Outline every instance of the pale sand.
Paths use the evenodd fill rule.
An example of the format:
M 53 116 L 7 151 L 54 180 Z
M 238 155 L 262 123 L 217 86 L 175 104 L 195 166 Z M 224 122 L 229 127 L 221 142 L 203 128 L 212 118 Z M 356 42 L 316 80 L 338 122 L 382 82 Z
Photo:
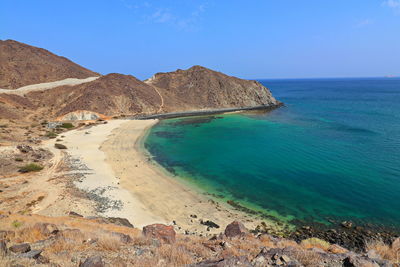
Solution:
M 93 81 L 99 78 L 100 77 L 89 77 L 84 79 L 72 78 L 68 78 L 63 80 L 52 82 L 36 84 L 29 85 L 25 86 L 15 89 L 0 89 L 0 93 L 14 94 L 21 95 L 34 91 L 42 91 L 47 90 L 61 86 L 72 86 L 81 84 Z
M 103 211 L 98 215 L 127 218 L 136 227 L 142 227 L 149 224 L 155 223 L 176 224 L 175 229 L 182 233 L 186 232 L 205 235 L 222 232 L 225 226 L 234 220 L 242 221 L 249 229 L 253 229 L 262 221 L 242 212 L 234 210 L 226 205 L 217 203 L 174 178 L 167 173 L 159 166 L 149 159 L 144 151 L 141 143 L 147 130 L 157 122 L 157 120 L 112 120 L 107 123 L 94 126 L 88 129 L 79 129 L 64 133 L 63 143 L 69 148 L 65 151 L 71 156 L 87 166 L 89 170 L 83 171 L 85 175 L 81 182 L 75 182 L 77 187 L 88 192 L 97 190 L 96 194 L 107 198 L 106 203 L 117 202 L 121 203 L 120 209 L 110 208 Z M 205 221 L 210 220 L 220 225 L 219 229 L 212 228 L 207 231 L 207 226 L 200 224 L 201 219 Z M 51 140 L 46 147 L 51 148 L 55 141 Z M 270 226 L 275 229 L 280 229 L 275 225 Z M 60 153 L 52 148 L 53 153 Z M 101 189 L 105 189 L 103 193 Z

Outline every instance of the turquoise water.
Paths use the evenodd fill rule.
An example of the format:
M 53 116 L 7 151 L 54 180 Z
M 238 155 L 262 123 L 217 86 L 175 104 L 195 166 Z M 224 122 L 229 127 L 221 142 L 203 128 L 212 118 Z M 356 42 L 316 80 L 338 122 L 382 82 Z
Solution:
M 223 200 L 232 199 L 248 207 L 259 209 L 281 220 L 299 223 L 318 222 L 328 224 L 334 221 L 352 220 L 358 223 L 400 227 L 400 79 L 381 79 L 274 80 L 262 81 L 286 106 L 268 113 L 250 113 L 164 120 L 153 128 L 145 142 L 145 146 L 155 160 L 172 173 L 208 192 L 219 195 Z

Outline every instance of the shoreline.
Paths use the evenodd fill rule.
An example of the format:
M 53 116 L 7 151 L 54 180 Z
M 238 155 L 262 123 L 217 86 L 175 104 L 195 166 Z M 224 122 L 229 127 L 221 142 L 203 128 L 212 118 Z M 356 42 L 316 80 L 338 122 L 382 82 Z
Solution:
M 252 111 L 263 111 L 267 112 L 284 106 L 284 103 L 278 101 L 278 104 L 272 105 L 265 105 L 245 107 L 235 108 L 208 109 L 201 110 L 197 110 L 181 112 L 175 112 L 156 114 L 148 115 L 144 115 L 128 117 L 127 119 L 136 120 L 160 119 L 179 118 L 197 116 L 215 115 L 229 113 L 233 112 Z
M 144 147 L 144 141 L 151 127 L 156 124 L 158 120 L 129 120 L 113 130 L 111 135 L 103 142 L 101 149 L 107 156 L 106 162 L 110 165 L 120 182 L 121 187 L 130 192 L 132 196 L 146 207 L 146 211 L 159 218 L 152 223 L 163 222 L 174 225 L 178 232 L 189 234 L 207 235 L 219 233 L 225 226 L 235 220 L 241 220 L 249 229 L 253 229 L 267 221 L 267 226 L 277 232 L 281 231 L 282 227 L 275 222 L 259 218 L 231 208 L 224 204 L 216 202 L 211 198 L 204 195 L 198 190 L 172 176 L 161 166 L 152 160 L 150 154 Z M 132 219 L 133 224 L 140 227 L 145 225 L 140 223 L 141 219 L 137 217 Z M 213 228 L 203 224 L 208 221 L 216 223 L 220 228 Z

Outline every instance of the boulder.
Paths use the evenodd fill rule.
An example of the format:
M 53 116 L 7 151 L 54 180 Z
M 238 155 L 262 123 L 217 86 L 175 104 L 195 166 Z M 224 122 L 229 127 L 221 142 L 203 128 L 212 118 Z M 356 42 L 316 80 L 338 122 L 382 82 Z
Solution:
M 14 245 L 10 247 L 9 246 L 9 250 L 12 252 L 17 253 L 25 253 L 30 251 L 31 249 L 30 245 L 27 243 L 24 243 L 20 244 Z
M 343 266 L 346 267 L 379 267 L 379 265 L 378 264 L 374 262 L 361 257 L 356 255 L 350 255 L 343 260 Z
M 22 258 L 37 259 L 38 259 L 40 255 L 42 252 L 42 250 L 30 250 L 32 251 L 27 251 L 29 252 L 19 254 L 18 257 Z
M 79 267 L 104 267 L 105 265 L 101 257 L 102 256 L 94 256 L 87 258 L 82 264 L 82 261 L 79 265 Z
M 240 222 L 236 221 L 234 221 L 226 227 L 224 232 L 226 237 L 233 237 L 246 234 L 248 232 L 244 225 Z
M 144 236 L 158 239 L 167 243 L 171 243 L 175 242 L 175 236 L 176 234 L 173 228 L 173 226 L 169 226 L 162 224 L 154 224 L 143 227 L 143 232 Z

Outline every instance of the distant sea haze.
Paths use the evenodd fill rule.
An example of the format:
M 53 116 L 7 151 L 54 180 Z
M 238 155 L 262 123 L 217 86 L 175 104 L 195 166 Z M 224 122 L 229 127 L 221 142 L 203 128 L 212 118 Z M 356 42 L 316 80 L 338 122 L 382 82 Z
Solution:
M 318 222 L 326 224 L 348 220 L 363 224 L 382 225 L 400 230 L 400 78 L 381 78 L 349 79 L 336 79 L 260 80 L 269 89 L 277 99 L 285 103 L 285 107 L 266 113 L 259 112 L 164 120 L 152 129 L 145 143 L 146 147 L 156 160 L 169 171 L 193 185 L 217 196 L 223 201 L 230 199 L 250 208 L 259 210 L 281 221 L 308 223 Z

